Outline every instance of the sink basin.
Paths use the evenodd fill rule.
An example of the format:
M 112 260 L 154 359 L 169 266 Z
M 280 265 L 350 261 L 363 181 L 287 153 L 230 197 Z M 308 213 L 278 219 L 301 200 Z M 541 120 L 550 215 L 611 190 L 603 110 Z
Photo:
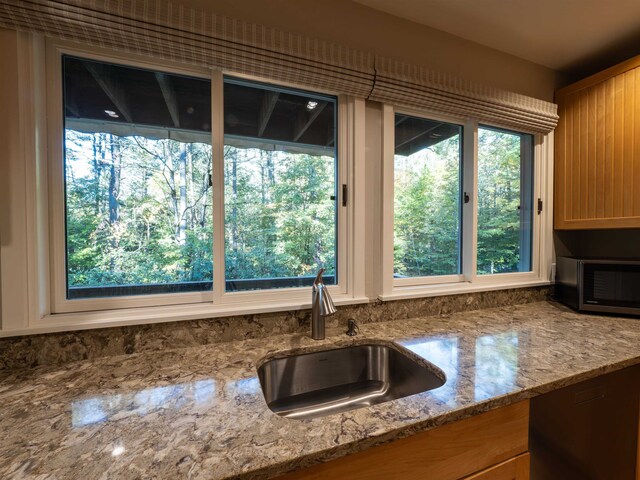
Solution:
M 268 407 L 275 413 L 281 416 L 300 419 L 313 418 L 389 401 L 440 387 L 445 383 L 445 375 L 439 368 L 427 362 L 417 362 L 401 349 L 380 344 L 363 344 L 277 358 L 268 361 L 258 367 L 258 376 Z

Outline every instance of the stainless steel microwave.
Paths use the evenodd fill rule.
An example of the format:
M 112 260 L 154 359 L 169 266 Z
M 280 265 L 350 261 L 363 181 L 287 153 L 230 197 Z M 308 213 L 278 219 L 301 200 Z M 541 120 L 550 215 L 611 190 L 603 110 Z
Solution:
M 580 311 L 585 311 L 640 315 L 640 260 L 612 260 L 570 257 L 558 257 L 556 264 L 556 295 L 560 301 Z

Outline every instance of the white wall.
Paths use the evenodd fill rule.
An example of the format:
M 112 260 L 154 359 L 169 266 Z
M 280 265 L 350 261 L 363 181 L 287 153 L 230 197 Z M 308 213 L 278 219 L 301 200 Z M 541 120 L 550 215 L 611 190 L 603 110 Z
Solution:
M 372 52 L 376 54 L 424 66 L 460 77 L 549 101 L 553 101 L 553 93 L 559 78 L 556 71 L 482 45 L 345 0 L 181 0 L 184 4 L 212 10 L 219 14 L 273 27 Z

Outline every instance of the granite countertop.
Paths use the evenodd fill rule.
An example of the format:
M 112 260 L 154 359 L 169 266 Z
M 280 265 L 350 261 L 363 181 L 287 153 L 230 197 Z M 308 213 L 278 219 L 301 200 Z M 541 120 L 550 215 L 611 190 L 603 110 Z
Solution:
M 355 341 L 338 330 L 329 331 L 327 339 L 319 342 L 300 335 L 284 335 L 157 352 L 103 358 L 55 367 L 43 367 L 0 372 L 0 478 L 75 479 L 136 479 L 140 478 L 177 479 L 267 478 L 287 471 L 334 458 L 527 398 L 640 362 L 640 320 L 598 316 L 580 315 L 549 301 L 523 305 L 363 325 Z M 267 409 L 255 371 L 261 360 L 287 350 L 315 350 L 324 346 L 374 340 L 397 343 L 441 368 L 448 377 L 444 387 L 370 407 L 310 420 L 286 419 Z

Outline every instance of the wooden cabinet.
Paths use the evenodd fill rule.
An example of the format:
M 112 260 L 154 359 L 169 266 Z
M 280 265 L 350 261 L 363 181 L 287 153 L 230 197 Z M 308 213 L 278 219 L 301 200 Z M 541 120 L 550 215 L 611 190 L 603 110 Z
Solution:
M 639 421 L 640 381 L 640 366 L 636 365 L 582 381 L 532 398 L 530 402 L 530 426 L 529 449 L 531 456 L 531 477 L 538 479 L 556 478 L 564 480 L 632 480 L 637 476 L 637 442 Z
M 520 455 L 476 474 L 465 478 L 464 480 L 528 480 L 530 477 L 530 456 L 528 453 Z
M 446 425 L 380 446 L 282 476 L 286 480 L 352 479 L 367 480 L 399 480 L 427 478 L 433 480 L 529 480 L 528 438 L 529 416 L 529 401 L 527 400 Z
M 640 228 L 640 55 L 630 60 L 557 91 L 556 100 L 559 106 L 559 123 L 555 133 L 555 168 L 554 221 L 556 229 Z

